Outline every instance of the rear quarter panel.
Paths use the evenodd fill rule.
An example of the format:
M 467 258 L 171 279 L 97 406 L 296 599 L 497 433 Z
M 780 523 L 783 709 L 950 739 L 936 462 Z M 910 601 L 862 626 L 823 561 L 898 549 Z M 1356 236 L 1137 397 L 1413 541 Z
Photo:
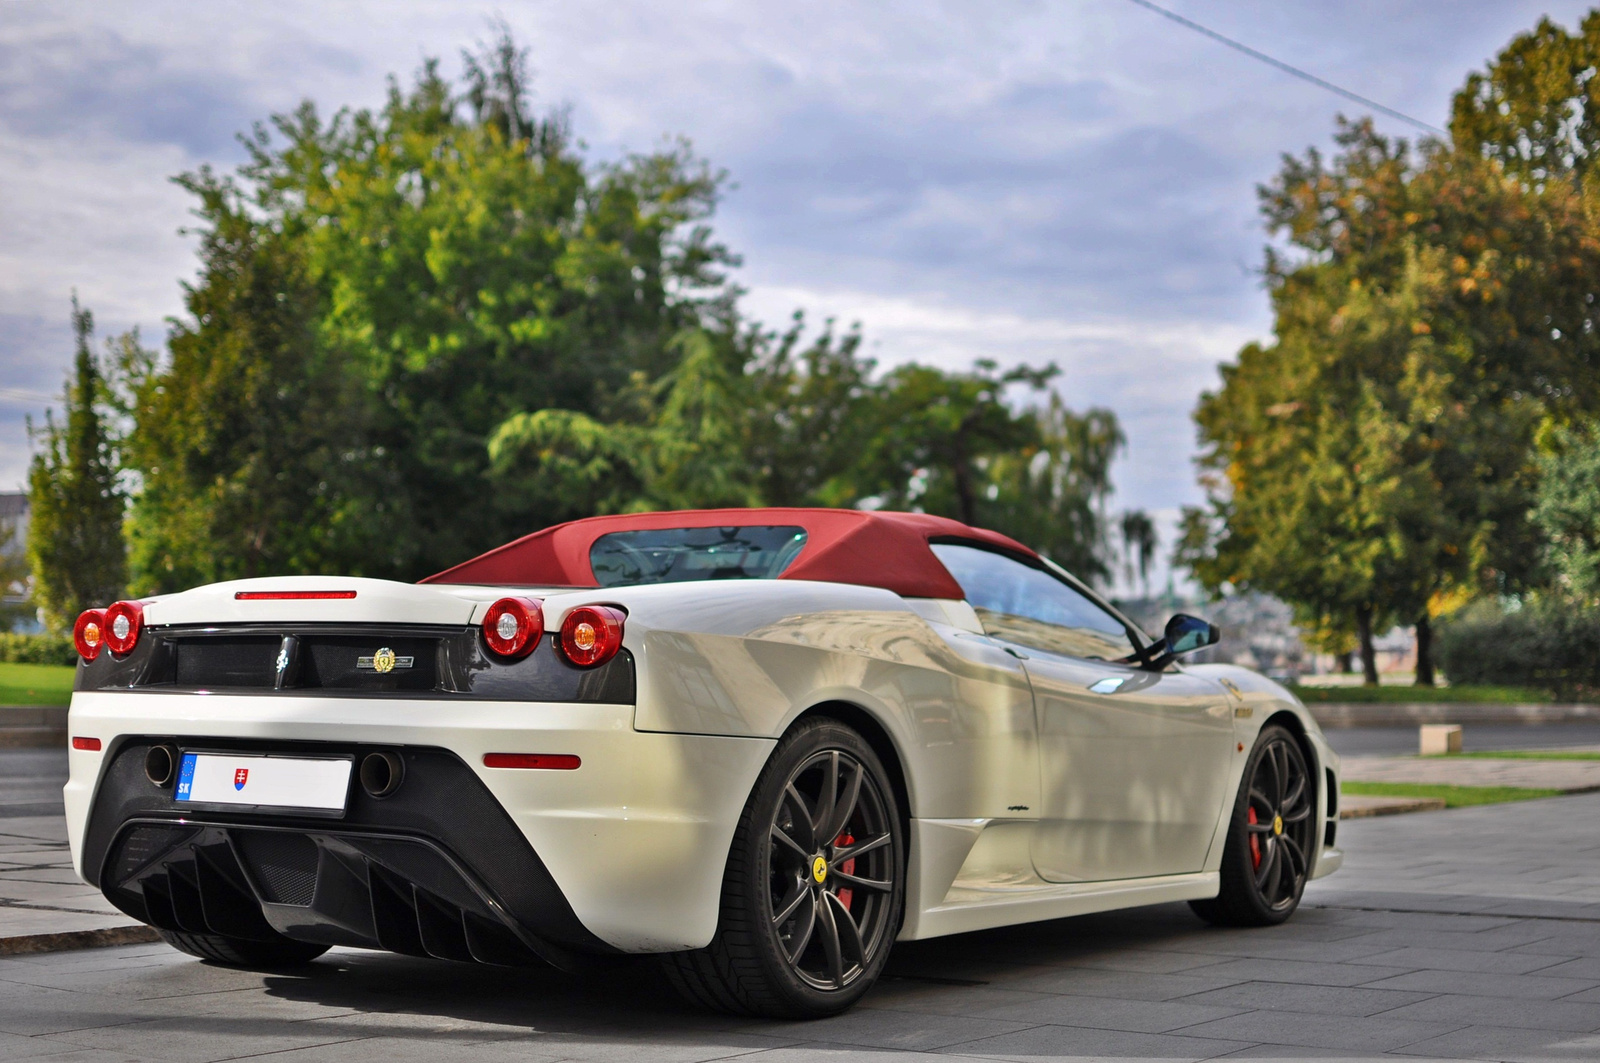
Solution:
M 885 729 L 903 762 L 912 816 L 1011 818 L 1015 808 L 1038 808 L 1038 780 L 1031 693 L 1015 662 L 982 636 L 945 624 L 930 623 L 894 592 L 847 585 L 793 581 L 742 581 L 725 584 L 677 584 L 582 593 L 584 601 L 612 600 L 629 611 L 624 643 L 635 655 L 638 679 L 637 730 L 777 738 L 805 711 L 832 702 L 846 702 L 870 713 Z M 580 601 L 576 593 L 545 600 L 552 619 Z

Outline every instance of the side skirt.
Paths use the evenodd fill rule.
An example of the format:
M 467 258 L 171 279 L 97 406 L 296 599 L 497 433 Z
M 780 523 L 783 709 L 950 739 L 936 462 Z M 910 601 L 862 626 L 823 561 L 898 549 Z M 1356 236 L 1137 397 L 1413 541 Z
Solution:
M 1219 872 L 1199 872 L 1190 874 L 1130 880 L 1052 885 L 993 892 L 981 898 L 967 899 L 976 891 L 963 890 L 964 899 L 923 910 L 913 927 L 909 918 L 900 940 L 919 939 L 1154 904 L 1215 897 L 1221 888 Z

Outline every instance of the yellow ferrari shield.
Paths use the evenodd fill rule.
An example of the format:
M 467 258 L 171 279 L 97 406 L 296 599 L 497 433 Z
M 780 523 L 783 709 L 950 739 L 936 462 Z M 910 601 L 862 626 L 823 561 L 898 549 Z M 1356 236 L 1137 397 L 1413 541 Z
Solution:
M 1283 833 L 1284 825 L 1282 817 L 1276 814 L 1273 821 L 1273 830 L 1275 835 L 1280 835 Z
M 828 871 L 827 864 L 823 857 L 818 856 L 814 858 L 812 866 L 812 875 L 815 881 L 820 884 L 825 881 Z

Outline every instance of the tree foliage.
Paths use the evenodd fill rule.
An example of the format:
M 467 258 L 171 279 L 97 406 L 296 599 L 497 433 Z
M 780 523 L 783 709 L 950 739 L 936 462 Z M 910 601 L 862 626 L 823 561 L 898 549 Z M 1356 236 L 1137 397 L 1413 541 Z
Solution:
M 47 625 L 58 631 L 69 627 L 83 609 L 110 604 L 122 595 L 126 579 L 126 562 L 122 534 L 124 498 L 117 482 L 116 440 L 106 425 L 106 392 L 100 365 L 90 349 L 94 323 L 90 311 L 80 307 L 74 295 L 72 313 L 75 342 L 74 370 L 65 390 L 63 423 L 57 423 L 49 412 L 41 429 L 30 428 L 37 449 L 30 465 L 28 555 L 34 579 L 33 594 L 43 611 Z
M 738 261 L 710 229 L 725 178 L 681 141 L 602 165 L 585 158 L 562 111 L 534 114 L 523 52 L 506 35 L 466 56 L 464 84 L 452 87 L 430 61 L 407 87 L 392 81 L 383 107 L 322 115 L 311 103 L 256 127 L 245 140 L 250 159 L 232 175 L 203 168 L 178 180 L 196 198 L 202 267 L 163 357 L 133 346 L 118 361 L 116 393 L 131 428 L 123 452 L 135 488 L 128 527 L 134 586 L 141 594 L 241 576 L 320 571 L 414 579 L 541 526 L 589 515 L 649 509 L 773 504 L 913 507 L 1007 530 L 1091 577 L 1104 573 L 1104 508 L 1121 433 L 1109 410 L 1076 415 L 1046 390 L 1055 368 L 1002 370 L 981 360 L 967 373 L 909 364 L 883 374 L 861 351 L 860 329 L 809 328 L 799 315 L 779 333 L 744 320 L 728 272 Z
M 1208 507 L 1187 515 L 1180 557 L 1207 585 L 1262 589 L 1290 601 L 1301 623 L 1331 645 L 1357 633 L 1370 681 L 1376 681 L 1370 644 L 1374 626 L 1415 622 L 1419 632 L 1419 681 L 1431 681 L 1425 642 L 1432 616 L 1477 594 L 1514 592 L 1538 581 L 1539 533 L 1527 518 L 1538 478 L 1535 447 L 1543 426 L 1600 412 L 1600 338 L 1595 307 L 1600 288 L 1600 236 L 1583 185 L 1590 133 L 1586 109 L 1577 105 L 1587 79 L 1568 69 L 1580 45 L 1545 25 L 1514 42 L 1486 74 L 1474 75 L 1456 99 L 1453 146 L 1429 140 L 1417 146 L 1377 135 L 1369 121 L 1341 124 L 1336 155 L 1288 156 L 1260 197 L 1268 228 L 1288 246 L 1268 251 L 1266 273 L 1275 313 L 1274 343 L 1248 346 L 1197 408 Z M 1557 111 L 1571 118 L 1558 134 L 1549 123 Z

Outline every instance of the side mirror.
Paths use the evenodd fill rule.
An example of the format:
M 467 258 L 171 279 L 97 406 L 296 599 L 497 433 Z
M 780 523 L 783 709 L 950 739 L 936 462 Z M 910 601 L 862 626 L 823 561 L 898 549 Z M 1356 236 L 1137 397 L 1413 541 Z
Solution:
M 1202 619 L 1184 614 L 1175 614 L 1166 624 L 1162 656 L 1180 656 L 1217 643 L 1220 638 L 1220 630 L 1214 625 Z

